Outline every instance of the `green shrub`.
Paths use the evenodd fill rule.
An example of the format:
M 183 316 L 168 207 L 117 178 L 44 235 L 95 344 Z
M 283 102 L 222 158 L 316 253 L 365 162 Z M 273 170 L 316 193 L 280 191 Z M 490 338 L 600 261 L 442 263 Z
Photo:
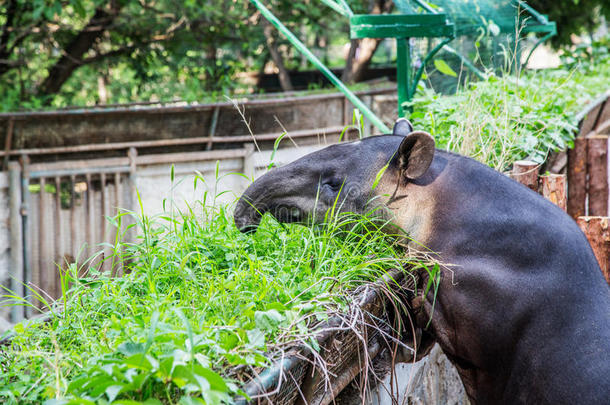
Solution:
M 165 214 L 154 218 L 138 217 L 138 242 L 134 244 L 120 243 L 113 247 L 115 254 L 107 259 L 125 266 L 125 274 L 117 279 L 84 265 L 67 268 L 63 283 L 70 286 L 60 301 L 63 311 L 54 315 L 48 323 L 18 324 L 11 347 L 0 356 L 0 399 L 11 402 L 50 400 L 50 404 L 99 402 L 109 403 L 115 400 L 219 404 L 237 393 L 250 367 L 268 366 L 290 344 L 302 343 L 317 348 L 310 332 L 314 326 L 347 305 L 350 290 L 364 282 L 376 280 L 389 269 L 400 268 L 408 261 L 396 240 L 388 237 L 369 217 L 338 216 L 324 226 L 283 225 L 266 216 L 256 234 L 244 235 L 237 230 L 226 208 L 211 208 L 199 203 L 186 214 Z M 124 214 L 111 221 L 118 226 L 128 217 Z
M 509 76 L 499 77 L 493 75 L 487 80 L 470 83 L 453 95 L 445 96 L 422 87 L 411 104 L 414 111 L 410 116 L 415 128 L 427 130 L 434 136 L 439 146 L 473 157 L 500 170 L 504 170 L 514 161 L 526 158 L 542 163 L 551 151 L 564 149 L 571 144 L 578 124 L 575 117 L 586 105 L 609 88 L 610 76 L 610 58 L 601 59 L 594 65 L 579 66 L 571 70 L 561 69 L 523 72 L 520 77 Z

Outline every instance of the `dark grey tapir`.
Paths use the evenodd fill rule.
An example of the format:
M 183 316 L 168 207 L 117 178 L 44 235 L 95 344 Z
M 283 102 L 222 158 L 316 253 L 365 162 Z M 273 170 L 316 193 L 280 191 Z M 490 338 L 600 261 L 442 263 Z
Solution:
M 346 210 L 362 213 L 381 203 L 393 216 L 393 221 L 412 238 L 437 253 L 441 262 L 453 265 L 443 273 L 434 310 L 432 292 L 422 301 L 409 303 L 415 308 L 418 327 L 425 329 L 430 316 L 431 321 L 426 333 L 437 342 L 458 370 L 470 400 L 477 404 L 610 404 L 610 292 L 587 240 L 572 219 L 560 209 L 534 192 L 488 167 L 469 158 L 436 149 L 433 138 L 427 133 L 413 130 L 408 120 L 398 120 L 391 135 L 377 136 L 330 146 L 268 173 L 256 180 L 245 192 L 235 207 L 235 223 L 242 232 L 255 230 L 263 213 L 269 212 L 282 222 L 301 222 L 309 218 L 321 218 L 340 193 Z M 377 175 L 389 161 L 389 165 L 377 185 L 372 187 Z M 422 273 L 419 280 L 425 285 L 428 274 Z

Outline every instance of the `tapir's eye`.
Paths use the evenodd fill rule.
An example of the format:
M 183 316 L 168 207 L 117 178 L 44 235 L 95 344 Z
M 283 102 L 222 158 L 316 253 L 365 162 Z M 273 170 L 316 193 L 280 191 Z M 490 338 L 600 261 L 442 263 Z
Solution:
M 340 190 L 343 183 L 342 181 L 336 178 L 330 178 L 323 183 L 323 186 L 329 187 L 332 191 L 337 192 Z

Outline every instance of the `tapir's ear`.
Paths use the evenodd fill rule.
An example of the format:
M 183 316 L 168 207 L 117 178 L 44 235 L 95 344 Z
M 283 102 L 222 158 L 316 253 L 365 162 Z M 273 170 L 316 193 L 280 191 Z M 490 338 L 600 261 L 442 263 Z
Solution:
M 404 172 L 405 176 L 410 179 L 416 179 L 422 176 L 427 170 L 432 162 L 435 151 L 435 142 L 433 137 L 428 133 L 421 131 L 415 131 L 406 136 L 401 143 L 398 151 L 399 163 L 400 167 Z
M 406 136 L 412 132 L 413 132 L 413 126 L 410 121 L 405 118 L 399 118 L 395 123 L 394 125 L 392 135 Z

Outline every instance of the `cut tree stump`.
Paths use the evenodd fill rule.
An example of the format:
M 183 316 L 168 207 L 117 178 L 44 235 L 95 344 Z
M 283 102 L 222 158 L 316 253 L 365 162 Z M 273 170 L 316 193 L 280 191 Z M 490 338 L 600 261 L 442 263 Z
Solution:
M 567 208 L 567 199 L 566 176 L 559 174 L 550 174 L 548 175 L 540 176 L 541 187 L 543 196 L 565 211 Z
M 608 136 L 593 136 L 587 138 L 587 162 L 588 184 L 588 216 L 608 216 L 608 199 L 609 195 L 608 184 Z
M 577 218 L 577 223 L 588 239 L 600 266 L 603 274 L 607 282 L 610 283 L 610 242 L 609 217 L 595 216 L 582 216 Z
M 520 161 L 516 161 L 514 164 L 510 177 L 515 180 L 533 190 L 537 192 L 538 190 L 538 174 L 539 164 L 531 161 L 524 160 Z

